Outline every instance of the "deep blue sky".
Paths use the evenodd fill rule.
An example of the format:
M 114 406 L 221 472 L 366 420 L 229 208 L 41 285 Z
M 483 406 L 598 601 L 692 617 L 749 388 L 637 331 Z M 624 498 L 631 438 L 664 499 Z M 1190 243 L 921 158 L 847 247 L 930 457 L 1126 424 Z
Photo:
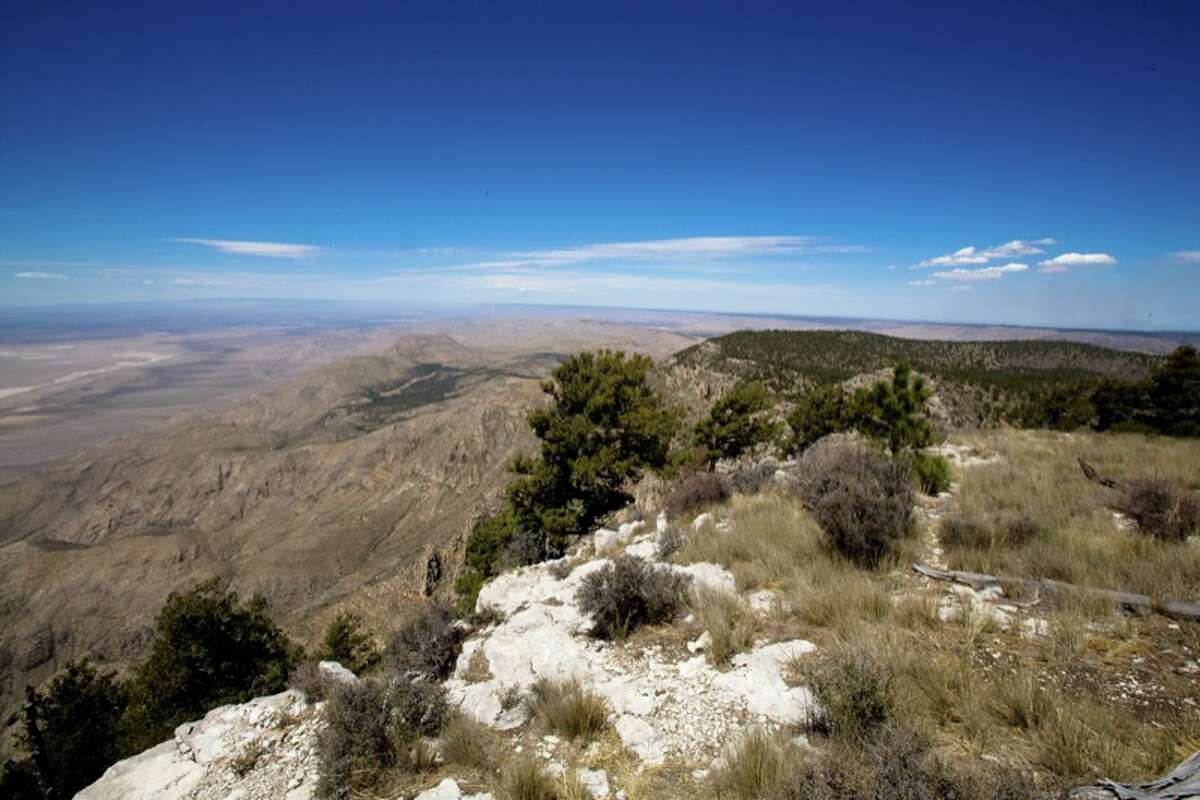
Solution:
M 636 4 L 394 3 L 378 7 L 157 3 L 52 4 L 3 2 L 0 30 L 0 302 L 7 304 L 242 296 L 593 304 L 1119 327 L 1200 328 L 1200 3 L 970 4 L 837 8 L 835 4 Z

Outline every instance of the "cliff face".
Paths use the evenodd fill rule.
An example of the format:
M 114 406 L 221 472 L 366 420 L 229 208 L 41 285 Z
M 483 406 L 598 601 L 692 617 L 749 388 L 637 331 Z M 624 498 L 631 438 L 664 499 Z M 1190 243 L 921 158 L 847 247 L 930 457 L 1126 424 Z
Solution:
M 332 606 L 351 605 L 364 614 L 373 629 L 386 630 L 406 603 L 453 577 L 454 552 L 469 521 L 507 482 L 506 463 L 517 450 L 533 444 L 524 416 L 541 396 L 537 381 L 553 363 L 544 358 L 495 360 L 444 337 L 411 337 L 380 356 L 349 359 L 215 413 L 195 415 L 154 434 L 122 441 L 0 488 L 0 720 L 16 711 L 16 695 L 26 683 L 38 684 L 69 659 L 84 655 L 118 665 L 142 654 L 155 614 L 169 593 L 214 575 L 227 579 L 236 591 L 262 593 L 271 601 L 274 615 L 301 637 L 320 624 Z

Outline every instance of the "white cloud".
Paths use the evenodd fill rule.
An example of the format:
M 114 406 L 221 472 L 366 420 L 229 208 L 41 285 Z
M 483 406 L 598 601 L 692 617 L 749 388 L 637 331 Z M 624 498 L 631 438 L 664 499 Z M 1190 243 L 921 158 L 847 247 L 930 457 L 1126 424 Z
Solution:
M 1074 266 L 1107 265 L 1118 263 L 1114 257 L 1105 253 L 1093 253 L 1087 254 L 1071 252 L 1038 263 L 1042 272 L 1063 272 Z
M 63 281 L 68 280 L 67 276 L 60 273 L 42 272 L 18 272 L 13 276 L 19 279 L 42 280 L 50 280 Z
M 949 287 L 949 291 L 956 291 L 960 292 L 967 291 L 972 291 L 974 287 L 970 285 L 966 284 L 960 284 Z
M 933 286 L 937 284 L 937 281 L 929 279 L 922 280 L 917 280 L 909 281 L 907 285 L 914 286 L 919 286 L 923 287 L 928 286 Z
M 170 242 L 196 244 L 211 248 L 223 253 L 265 257 L 299 259 L 315 256 L 321 251 L 320 247 L 313 245 L 288 243 L 192 238 L 181 237 L 166 240 Z
M 1178 251 L 1167 254 L 1174 260 L 1189 263 L 1200 263 L 1200 250 L 1189 250 L 1187 251 Z
M 1059 244 L 1059 240 L 1049 237 L 1048 237 L 1030 241 L 1030 244 L 1041 246 L 1051 246 Z
M 999 279 L 1006 274 L 1024 272 L 1028 270 L 1028 266 L 1020 263 L 1009 263 L 1009 264 L 973 269 L 956 268 L 948 271 L 941 271 L 933 273 L 935 277 L 953 281 L 968 282 Z
M 952 266 L 966 264 L 984 264 L 990 259 L 974 246 L 967 246 L 947 255 L 940 256 L 919 262 L 918 267 L 945 266 Z
M 563 248 L 510 252 L 499 258 L 461 265 L 462 268 L 491 269 L 510 269 L 520 267 L 551 267 L 589 262 L 621 260 L 634 261 L 706 260 L 735 257 L 790 256 L 818 253 L 828 254 L 869 252 L 870 248 L 860 245 L 826 244 L 819 237 L 803 236 L 709 236 L 627 242 L 588 244 Z
M 949 254 L 923 260 L 917 264 L 916 268 L 940 266 L 955 266 L 984 264 L 991 260 L 1041 254 L 1046 252 L 1039 246 L 1057 244 L 1057 240 L 1048 238 L 1030 241 L 1014 240 L 982 250 L 972 246 L 964 247 Z

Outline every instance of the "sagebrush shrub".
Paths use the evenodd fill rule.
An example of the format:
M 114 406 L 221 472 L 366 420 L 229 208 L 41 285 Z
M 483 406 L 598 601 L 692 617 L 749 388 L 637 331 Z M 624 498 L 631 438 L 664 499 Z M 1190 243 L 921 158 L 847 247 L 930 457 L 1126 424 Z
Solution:
M 1135 520 L 1140 530 L 1164 541 L 1185 541 L 1189 536 L 1200 533 L 1200 497 L 1195 493 L 1181 490 L 1165 480 L 1157 479 L 1132 481 L 1125 489 L 1120 504 L 1120 511 Z
M 623 555 L 584 577 L 577 594 L 580 610 L 592 618 L 594 634 L 601 638 L 623 638 L 641 625 L 667 622 L 675 616 L 684 602 L 688 579 L 666 567 L 653 565 L 643 559 Z
M 339 683 L 320 668 L 316 661 L 304 661 L 290 674 L 288 682 L 288 688 L 299 691 L 303 694 L 305 701 L 310 704 L 323 701 Z
M 437 735 L 448 711 L 444 691 L 440 685 L 431 681 L 398 676 L 390 679 L 361 679 L 352 684 L 342 684 L 332 691 L 324 708 L 324 725 L 318 737 L 319 795 L 325 798 L 345 798 L 375 785 L 380 776 L 393 769 L 419 770 L 428 764 L 428 757 L 420 737 Z
M 453 669 L 459 652 L 464 634 L 457 624 L 451 610 L 437 603 L 431 603 L 398 630 L 388 648 L 388 657 L 390 662 L 399 673 L 414 676 L 422 676 L 441 681 L 449 676 Z
M 664 508 L 672 516 L 694 512 L 708 506 L 723 502 L 729 499 L 732 493 L 730 480 L 724 476 L 714 472 L 699 471 L 688 474 L 679 479 L 665 499 Z
M 844 557 L 862 566 L 875 567 L 912 531 L 911 518 L 914 499 L 905 469 L 871 447 L 852 441 L 810 448 L 801 462 L 798 488 L 805 503 L 824 532 L 832 548 Z
M 751 495 L 759 493 L 763 488 L 773 482 L 777 469 L 775 463 L 763 462 L 740 469 L 732 475 L 732 487 L 739 494 Z

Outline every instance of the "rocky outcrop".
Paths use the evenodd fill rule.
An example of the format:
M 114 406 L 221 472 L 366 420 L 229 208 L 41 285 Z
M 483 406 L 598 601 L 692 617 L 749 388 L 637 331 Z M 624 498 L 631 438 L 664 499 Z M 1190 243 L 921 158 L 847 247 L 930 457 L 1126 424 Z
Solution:
M 815 649 L 804 640 L 761 645 L 734 658 L 731 669 L 722 672 L 710 665 L 703 654 L 683 656 L 656 645 L 639 649 L 591 638 L 591 623 L 579 610 L 575 595 L 585 577 L 610 562 L 607 558 L 595 558 L 579 565 L 564 578 L 556 578 L 559 562 L 548 562 L 501 575 L 482 589 L 477 607 L 494 609 L 504 615 L 504 621 L 465 643 L 454 676 L 447 684 L 452 701 L 481 721 L 504 730 L 523 724 L 528 712 L 509 700 L 543 678 L 557 680 L 576 679 L 605 698 L 613 710 L 615 728 L 623 743 L 649 764 L 660 764 L 671 756 L 693 761 L 716 757 L 736 731 L 755 724 L 770 727 L 803 723 L 814 701 L 806 687 L 790 687 L 783 676 L 788 662 Z M 694 585 L 733 592 L 733 576 L 717 564 L 699 563 L 668 568 L 690 577 Z M 637 522 L 628 529 L 599 532 L 595 543 L 610 551 L 641 529 Z M 631 542 L 627 547 L 652 560 L 661 526 Z M 488 670 L 479 670 L 481 655 Z M 477 681 L 481 672 L 492 677 Z
M 173 739 L 114 765 L 96 782 L 76 795 L 76 800 L 222 800 L 233 797 L 242 800 L 312 800 L 317 782 L 316 742 L 320 724 L 319 707 L 307 704 L 298 691 L 290 691 L 212 710 L 203 719 L 179 726 Z

